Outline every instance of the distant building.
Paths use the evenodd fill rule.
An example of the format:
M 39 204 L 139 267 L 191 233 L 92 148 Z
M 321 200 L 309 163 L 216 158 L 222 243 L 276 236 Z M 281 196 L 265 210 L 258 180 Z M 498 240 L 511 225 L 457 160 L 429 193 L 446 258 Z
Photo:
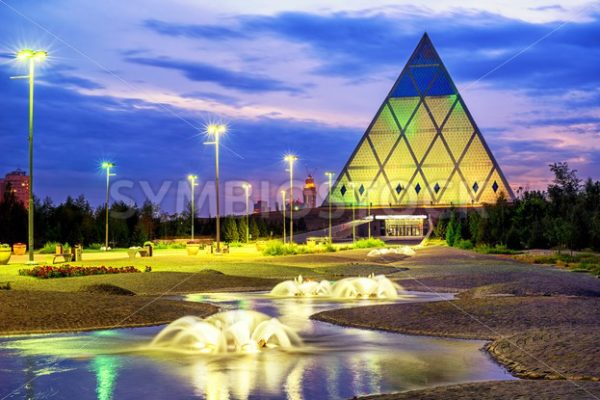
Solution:
M 258 200 L 258 201 L 254 203 L 254 212 L 255 214 L 260 213 L 264 213 L 269 212 L 269 209 L 268 202 L 263 200 Z
M 309 174 L 305 181 L 305 185 L 303 189 L 303 208 L 316 208 L 317 192 L 313 176 Z
M 29 190 L 29 186 L 28 177 L 24 171 L 18 169 L 18 170 L 13 171 L 6 174 L 4 179 L 0 179 L 0 199 L 4 198 L 5 191 L 9 188 L 15 196 L 17 200 L 23 204 L 28 209 Z

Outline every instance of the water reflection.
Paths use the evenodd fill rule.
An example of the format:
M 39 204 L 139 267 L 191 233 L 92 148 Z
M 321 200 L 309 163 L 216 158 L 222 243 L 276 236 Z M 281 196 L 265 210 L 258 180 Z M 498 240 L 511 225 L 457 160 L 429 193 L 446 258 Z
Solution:
M 74 334 L 35 336 L 5 339 L 0 342 L 0 398 L 33 376 L 37 394 L 33 385 L 21 389 L 13 398 L 40 398 L 40 389 L 53 390 L 57 398 L 98 399 L 139 399 L 142 392 L 156 398 L 177 398 L 192 397 L 210 400 L 288 399 L 309 400 L 350 398 L 357 395 L 407 390 L 459 382 L 512 378 L 480 351 L 483 342 L 409 336 L 365 330 L 345 328 L 309 320 L 308 316 L 326 309 L 373 303 L 339 302 L 305 299 L 275 299 L 259 294 L 217 294 L 185 297 L 189 301 L 211 301 L 225 310 L 244 308 L 258 311 L 276 317 L 299 333 L 306 345 L 299 349 L 268 349 L 262 353 L 241 355 L 230 354 L 185 355 L 144 350 L 161 328 L 157 327 Z M 410 301 L 428 301 L 426 296 L 417 294 Z

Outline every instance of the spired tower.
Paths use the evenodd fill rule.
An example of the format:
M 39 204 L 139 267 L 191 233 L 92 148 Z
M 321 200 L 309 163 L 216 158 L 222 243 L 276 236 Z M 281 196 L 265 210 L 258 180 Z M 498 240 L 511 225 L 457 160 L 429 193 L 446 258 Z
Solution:
M 514 195 L 483 137 L 427 34 L 425 33 L 369 126 L 335 182 L 330 199 L 326 200 L 339 205 L 370 204 L 374 207 L 443 207 L 494 203 L 501 193 L 510 201 L 514 199 Z

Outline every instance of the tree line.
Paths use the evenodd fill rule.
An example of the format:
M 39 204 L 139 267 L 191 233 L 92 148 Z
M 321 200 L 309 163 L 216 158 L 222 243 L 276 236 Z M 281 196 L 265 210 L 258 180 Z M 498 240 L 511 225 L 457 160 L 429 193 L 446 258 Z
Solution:
M 487 204 L 480 210 L 472 210 L 466 211 L 452 210 L 439 220 L 435 230 L 436 235 L 447 240 L 448 244 L 461 247 L 468 247 L 480 245 L 493 246 L 504 246 L 514 250 L 537 248 L 547 249 L 551 248 L 575 250 L 588 249 L 600 251 L 600 182 L 589 179 L 584 182 L 578 177 L 576 170 L 570 169 L 567 163 L 554 163 L 549 166 L 554 176 L 552 183 L 548 186 L 546 191 L 520 191 L 514 202 L 509 202 L 502 194 L 495 204 Z
M 105 221 L 106 209 L 104 205 L 94 209 L 83 195 L 76 198 L 68 197 L 63 203 L 55 205 L 49 197 L 42 201 L 35 199 L 34 206 L 34 241 L 37 248 L 49 242 L 56 242 L 73 244 L 82 244 L 87 247 L 104 245 L 105 237 Z M 138 246 L 149 240 L 188 238 L 191 234 L 191 207 L 179 214 L 168 214 L 160 211 L 158 207 L 147 200 L 142 206 L 132 205 L 121 202 L 111 204 L 109 210 L 109 246 L 114 247 Z M 6 190 L 0 202 L 0 243 L 27 243 L 27 210 L 23 204 L 17 200 L 11 190 Z M 246 218 L 238 216 L 227 216 L 221 219 L 222 239 L 226 241 L 246 241 Z M 252 239 L 265 238 L 281 235 L 282 228 L 281 223 L 274 223 L 257 215 L 250 215 L 249 220 L 249 232 Z M 194 218 L 194 228 L 196 236 L 215 236 L 216 226 L 215 218 Z

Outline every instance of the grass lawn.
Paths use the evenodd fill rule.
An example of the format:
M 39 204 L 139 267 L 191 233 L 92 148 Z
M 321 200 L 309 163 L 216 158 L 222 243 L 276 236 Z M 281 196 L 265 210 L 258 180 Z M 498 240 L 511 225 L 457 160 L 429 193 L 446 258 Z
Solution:
M 198 275 L 205 280 L 210 278 L 203 271 L 210 270 L 217 271 L 228 276 L 252 278 L 270 278 L 280 280 L 287 279 L 300 275 L 321 278 L 346 275 L 366 275 L 370 273 L 386 273 L 393 272 L 395 268 L 376 264 L 367 260 L 366 255 L 370 249 L 345 250 L 340 252 L 296 255 L 292 256 L 263 256 L 253 245 L 238 248 L 232 248 L 229 254 L 215 255 L 202 252 L 195 256 L 188 256 L 185 249 L 176 249 L 154 250 L 154 257 L 129 259 L 126 249 L 107 252 L 95 251 L 85 251 L 81 262 L 69 263 L 78 266 L 102 266 L 120 267 L 133 265 L 142 271 L 149 265 L 152 269 L 152 273 L 104 275 L 66 278 L 42 279 L 18 275 L 18 270 L 32 267 L 24 264 L 28 256 L 13 256 L 9 265 L 0 266 L 0 283 L 10 282 L 12 288 L 18 290 L 79 291 L 82 286 L 99 283 L 109 283 L 123 287 L 138 293 L 157 293 L 166 290 L 180 281 L 186 280 L 199 281 L 191 275 Z M 51 265 L 52 255 L 35 254 L 38 265 Z M 263 287 L 255 281 L 241 286 Z M 228 288 L 239 287 L 239 282 L 234 280 Z M 198 282 L 199 286 L 196 291 L 210 289 Z M 183 285 L 189 291 L 195 291 L 194 287 Z M 216 287 L 227 287 L 224 283 Z M 267 285 L 273 285 L 274 280 Z M 54 265 L 65 265 L 61 263 Z

